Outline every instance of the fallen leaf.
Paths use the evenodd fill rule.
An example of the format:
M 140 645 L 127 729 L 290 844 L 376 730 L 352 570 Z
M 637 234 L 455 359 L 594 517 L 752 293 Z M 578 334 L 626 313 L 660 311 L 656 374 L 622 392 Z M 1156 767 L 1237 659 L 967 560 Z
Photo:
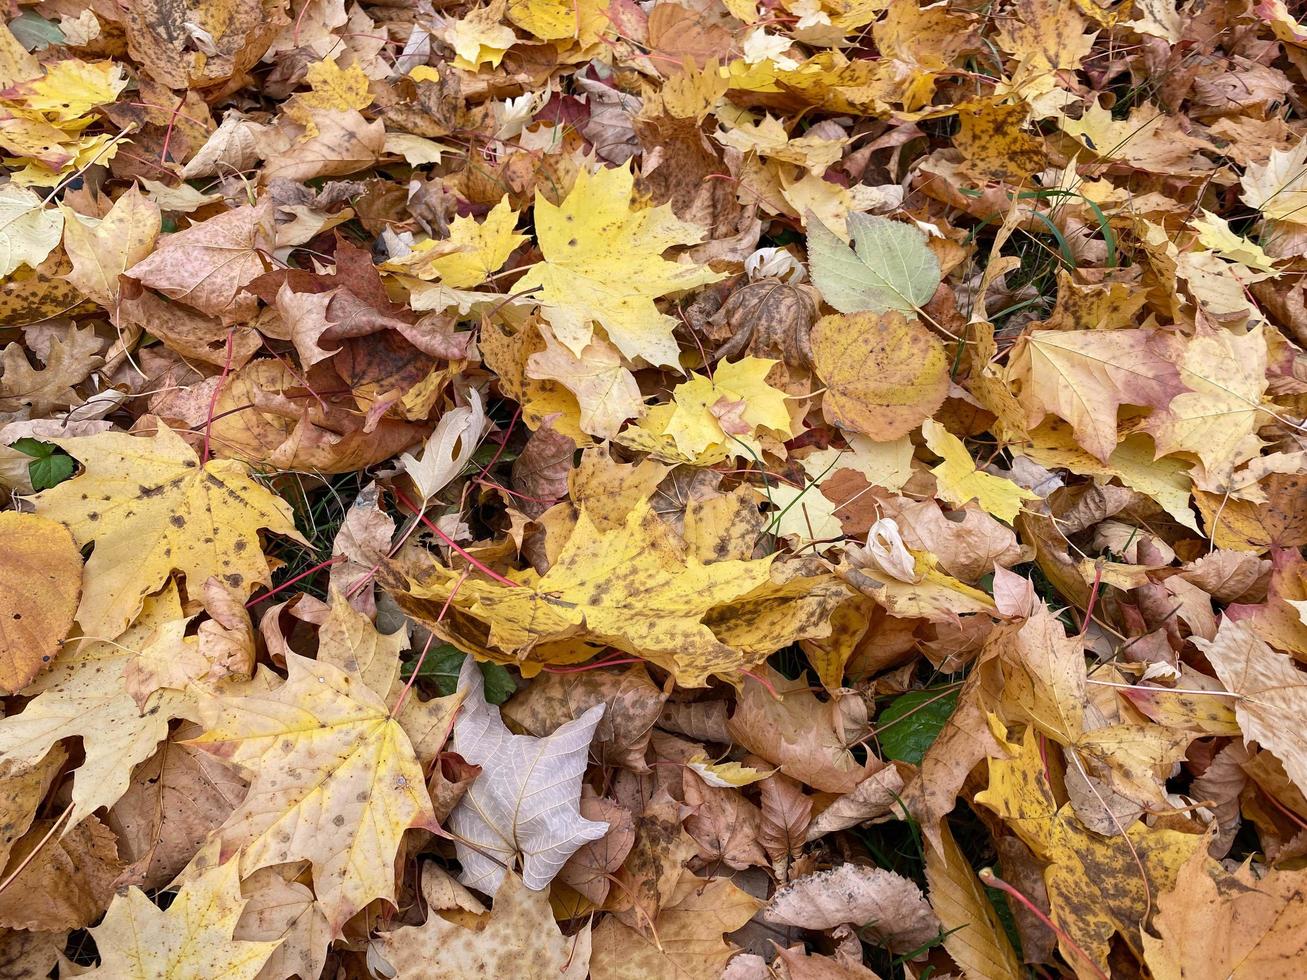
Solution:
M 316 897 L 335 936 L 353 914 L 376 898 L 394 900 L 394 860 L 405 829 L 435 823 L 423 773 L 407 734 L 379 697 L 360 680 L 329 664 L 307 660 L 292 653 L 287 656 L 288 680 L 268 693 L 220 696 L 203 702 L 204 733 L 190 743 L 238 765 L 251 779 L 249 793 L 217 833 L 222 843 L 219 861 L 237 860 L 244 873 L 296 860 L 308 860 L 313 865 Z
M 578 847 L 607 833 L 607 824 L 584 819 L 579 815 L 578 801 L 589 745 L 605 709 L 599 704 L 542 738 L 509 733 L 497 711 L 485 701 L 480 671 L 469 656 L 460 673 L 459 688 L 465 698 L 464 708 L 455 723 L 452 746 L 465 760 L 483 768 L 449 818 L 462 868 L 461 882 L 495 896 L 509 870 L 520 864 L 524 888 L 534 891 L 544 890 Z
M 140 611 L 143 598 L 158 588 L 174 569 L 186 575 L 193 588 L 216 574 L 233 588 L 248 591 L 268 579 L 270 569 L 259 542 L 258 528 L 266 528 L 295 540 L 303 540 L 294 527 L 289 506 L 249 476 L 245 465 L 229 460 L 201 460 L 174 431 L 162 425 L 151 439 L 116 432 L 54 441 L 84 465 L 82 475 L 38 495 L 36 502 L 39 515 L 66 524 L 80 547 L 94 542 L 96 546 L 86 566 L 77 620 L 86 633 L 102 637 L 117 636 Z
M 516 874 L 505 874 L 495 891 L 494 909 L 475 920 L 476 929 L 448 921 L 433 909 L 424 924 L 383 933 L 376 947 L 399 979 L 435 976 L 511 976 L 529 980 L 576 980 L 585 976 L 588 963 L 588 928 L 576 937 L 563 937 L 553 919 L 547 893 L 529 888 Z
M 0 575 L 0 693 L 11 694 L 25 687 L 54 660 L 71 628 L 81 589 L 81 557 L 68 529 L 48 519 L 28 514 L 0 512 L 0 549 L 6 556 Z
M 940 931 L 939 923 L 917 884 L 890 871 L 853 864 L 843 864 L 831 870 L 818 872 L 792 881 L 776 892 L 762 915 L 768 922 L 810 929 L 826 929 L 846 923 L 861 929 L 873 943 L 895 952 L 910 952 L 937 938 Z
M 834 315 L 818 320 L 811 333 L 814 370 L 827 388 L 821 404 L 827 420 L 847 431 L 860 433 L 879 443 L 904 437 L 937 411 L 948 390 L 949 368 L 943 345 L 920 321 L 893 310 L 875 315 L 864 311 L 848 316 Z
M 579 171 L 574 186 L 559 207 L 539 195 L 536 202 L 537 236 L 545 261 L 530 268 L 515 286 L 519 290 L 533 288 L 558 341 L 578 357 L 592 338 L 592 322 L 602 325 L 612 343 L 627 359 L 642 357 L 654 364 L 677 365 L 678 349 L 672 337 L 673 318 L 657 311 L 652 300 L 668 292 L 684 290 L 716 281 L 721 276 L 702 267 L 671 262 L 661 256 L 670 246 L 698 243 L 701 233 L 674 216 L 668 206 L 632 212 L 629 205 L 634 180 L 629 166 L 590 172 Z
M 236 941 L 232 937 L 245 902 L 241 896 L 236 866 L 230 863 L 191 880 L 181 887 L 166 911 L 160 910 L 135 886 L 115 898 L 102 922 L 91 931 L 101 958 L 101 966 L 84 976 L 146 980 L 168 976 L 221 976 L 241 980 L 253 980 L 276 947 L 276 943 Z
M 930 301 L 940 283 L 940 269 L 938 261 L 928 247 L 924 233 L 910 225 L 871 215 L 851 213 L 848 218 L 848 230 L 854 241 L 854 248 L 850 248 L 819 220 L 808 222 L 808 246 L 813 280 L 826 302 L 842 313 L 850 314 L 865 311 L 878 314 L 893 310 L 911 314 Z

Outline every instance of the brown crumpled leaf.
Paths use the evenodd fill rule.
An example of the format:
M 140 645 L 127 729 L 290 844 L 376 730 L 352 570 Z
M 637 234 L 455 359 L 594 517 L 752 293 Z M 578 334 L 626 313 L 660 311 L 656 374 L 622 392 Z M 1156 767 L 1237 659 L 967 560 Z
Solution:
M 267 255 L 275 248 L 274 206 L 271 199 L 265 198 L 256 205 L 248 205 L 228 211 L 161 238 L 154 252 L 125 271 L 127 276 L 207 315 L 217 317 L 230 326 L 253 319 L 257 307 L 257 299 L 244 288 L 268 269 Z
M 710 868 L 720 864 L 737 869 L 768 865 L 769 859 L 761 844 L 761 810 L 734 788 L 721 788 L 710 785 L 692 771 L 683 775 L 684 802 L 691 811 L 684 821 L 685 830 L 699 843 L 698 861 Z
M 605 704 L 604 713 L 598 724 L 590 750 L 592 756 L 604 765 L 615 765 L 642 772 L 648 770 L 644 755 L 654 726 L 667 696 L 651 681 L 644 665 L 634 664 L 621 671 L 595 670 L 569 674 L 542 674 L 502 707 L 504 717 L 529 734 L 543 735 L 576 718 L 595 705 Z
M 23 406 L 29 406 L 36 415 L 46 415 L 55 409 L 79 405 L 84 400 L 72 389 L 105 362 L 100 353 L 105 345 L 91 327 L 81 328 L 74 326 L 65 334 L 51 336 L 49 351 L 42 357 L 43 367 L 33 367 L 20 344 L 12 343 L 6 346 L 0 356 L 0 411 L 14 411 Z
M 512 466 L 512 488 L 523 496 L 513 497 L 514 504 L 530 517 L 537 517 L 551 504 L 567 495 L 577 446 L 574 440 L 554 429 L 551 416 L 529 438 Z
M 324 473 L 343 473 L 373 465 L 418 442 L 428 430 L 428 426 L 386 418 L 381 419 L 373 431 L 364 432 L 362 418 L 345 403 L 315 399 L 314 391 L 336 391 L 340 383 L 310 371 L 307 378 L 310 389 L 280 359 L 255 360 L 226 379 L 215 407 L 211 435 L 213 449 L 219 455 L 252 460 L 280 469 L 315 470 Z M 189 424 L 203 428 L 209 406 L 196 404 L 182 418 Z M 202 396 L 204 385 L 191 390 Z
M 846 693 L 821 703 L 809 690 L 805 679 L 788 680 L 769 668 L 763 668 L 770 686 L 748 679 L 727 726 L 732 739 L 753 753 L 780 767 L 783 772 L 822 792 L 848 793 L 884 764 L 873 757 L 864 763 L 857 762 L 851 747 L 870 732 L 866 704 L 858 694 Z M 772 696 L 769 686 L 779 694 L 779 700 Z
M 558 880 L 570 887 L 597 906 L 604 903 L 612 886 L 610 878 L 622 865 L 635 842 L 635 828 L 631 812 L 614 800 L 597 796 L 588 787 L 584 787 L 579 811 L 584 819 L 608 823 L 607 834 L 597 840 L 588 842 L 572 855 L 559 873 Z
M 115 835 L 93 815 L 75 826 L 46 838 L 55 827 L 52 820 L 39 820 L 14 844 L 3 872 L 7 887 L 0 895 L 0 926 L 18 929 L 51 930 L 84 928 L 97 920 L 107 907 L 114 894 L 115 883 L 124 866 L 117 853 Z
M 939 933 L 939 922 L 919 888 L 914 882 L 887 870 L 852 864 L 844 864 L 831 870 L 818 872 L 795 880 L 777 891 L 762 914 L 765 919 L 776 924 L 823 930 L 847 923 L 859 927 L 870 940 L 896 953 L 909 952 L 936 938 Z
M 221 825 L 243 798 L 247 784 L 237 771 L 212 755 L 184 743 L 201 732 L 199 726 L 187 721 L 164 742 L 150 759 L 136 767 L 127 791 L 107 813 L 107 824 L 118 836 L 118 850 L 129 863 L 124 879 L 146 891 L 169 885 L 199 850 L 209 833 Z

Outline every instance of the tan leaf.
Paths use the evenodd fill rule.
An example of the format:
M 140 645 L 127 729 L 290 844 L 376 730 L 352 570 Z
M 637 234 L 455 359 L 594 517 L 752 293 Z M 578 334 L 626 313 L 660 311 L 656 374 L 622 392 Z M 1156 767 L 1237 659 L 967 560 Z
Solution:
M 5 557 L 0 566 L 0 693 L 11 694 L 23 688 L 55 659 L 71 627 L 81 589 L 82 559 L 68 528 L 53 521 L 33 515 L 8 511 L 0 514 L 0 551 Z

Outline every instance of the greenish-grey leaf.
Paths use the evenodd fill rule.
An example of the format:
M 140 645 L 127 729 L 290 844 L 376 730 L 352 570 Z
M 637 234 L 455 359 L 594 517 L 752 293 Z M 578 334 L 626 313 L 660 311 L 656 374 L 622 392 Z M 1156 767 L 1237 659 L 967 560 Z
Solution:
M 886 758 L 919 765 L 929 747 L 934 742 L 956 706 L 958 688 L 947 691 L 929 690 L 908 692 L 895 699 L 879 716 L 876 723 L 879 743 Z
M 830 306 L 843 313 L 866 311 L 880 313 L 890 310 L 912 312 L 928 302 L 940 284 L 941 276 L 938 260 L 928 246 L 925 234 L 914 226 L 871 215 L 852 213 L 847 217 L 847 225 L 854 242 L 854 249 L 845 244 L 810 212 L 807 218 L 810 272 L 814 283 Z
M 25 11 L 9 23 L 9 27 L 15 38 L 29 51 L 42 50 L 53 45 L 60 45 L 66 43 L 66 37 L 58 25 L 30 11 Z

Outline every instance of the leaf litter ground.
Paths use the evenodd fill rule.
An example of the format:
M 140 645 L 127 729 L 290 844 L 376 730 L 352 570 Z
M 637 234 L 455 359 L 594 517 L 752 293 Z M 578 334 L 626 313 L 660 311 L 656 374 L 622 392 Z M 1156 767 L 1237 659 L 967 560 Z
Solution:
M 505 0 L 490 1 L 217 0 L 109 5 L 40 0 L 9 5 L 0 32 L 0 650 L 0 959 L 19 977 L 291 977 L 754 978 L 1297 977 L 1305 972 L 1307 658 L 1307 326 L 1307 24 L 1283 1 Z

